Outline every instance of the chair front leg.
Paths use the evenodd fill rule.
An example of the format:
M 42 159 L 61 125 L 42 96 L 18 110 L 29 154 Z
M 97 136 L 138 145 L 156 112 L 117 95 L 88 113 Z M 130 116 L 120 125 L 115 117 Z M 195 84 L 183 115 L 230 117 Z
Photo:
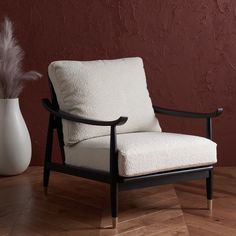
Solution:
M 207 194 L 208 208 L 211 212 L 212 211 L 213 203 L 213 169 L 212 169 L 210 170 L 209 171 L 209 175 L 206 179 L 206 188 Z
M 118 175 L 118 155 L 116 139 L 116 128 L 115 126 L 111 126 L 110 143 L 110 175 L 111 179 L 110 186 L 111 208 L 112 218 L 112 224 L 113 228 L 116 228 L 118 223 L 118 181 L 117 183 Z
M 115 228 L 117 227 L 118 221 L 118 183 L 114 182 L 110 184 L 110 189 L 111 205 L 112 221 L 112 227 Z

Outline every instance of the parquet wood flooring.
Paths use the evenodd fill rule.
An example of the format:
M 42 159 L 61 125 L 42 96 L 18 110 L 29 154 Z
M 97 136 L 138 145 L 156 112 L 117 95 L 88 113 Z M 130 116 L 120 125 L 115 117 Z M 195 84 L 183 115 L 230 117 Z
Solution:
M 109 187 L 104 184 L 79 178 L 52 172 L 48 196 L 44 196 L 42 185 L 42 167 L 30 167 L 24 174 L 12 177 L 0 177 L 0 236 L 55 236 L 106 236 L 119 235 L 142 236 L 167 235 L 227 235 L 231 236 L 236 235 L 236 168 L 232 167 L 218 167 L 215 171 L 215 185 L 213 209 L 212 215 L 206 208 L 205 180 L 181 183 L 173 185 L 167 185 L 128 191 L 119 193 L 119 223 L 117 229 L 110 229 L 111 223 L 109 195 Z

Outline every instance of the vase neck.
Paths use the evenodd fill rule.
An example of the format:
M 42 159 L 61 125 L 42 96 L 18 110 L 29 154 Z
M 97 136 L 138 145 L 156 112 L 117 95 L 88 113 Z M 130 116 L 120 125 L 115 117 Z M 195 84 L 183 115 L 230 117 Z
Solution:
M 15 99 L 0 99 L 0 109 L 14 109 L 16 110 L 17 109 L 18 111 L 19 107 L 19 99 L 17 98 L 13 98 Z

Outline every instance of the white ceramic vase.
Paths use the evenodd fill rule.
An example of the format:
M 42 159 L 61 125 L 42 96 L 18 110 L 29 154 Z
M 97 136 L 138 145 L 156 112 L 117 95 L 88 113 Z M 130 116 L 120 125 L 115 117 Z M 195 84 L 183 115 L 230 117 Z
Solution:
M 21 112 L 19 105 L 19 98 L 13 99 L 0 99 L 0 175 L 8 176 L 12 175 L 16 175 L 21 173 L 25 171 L 29 165 L 31 158 L 32 150 L 31 145 L 31 141 L 29 133 Z

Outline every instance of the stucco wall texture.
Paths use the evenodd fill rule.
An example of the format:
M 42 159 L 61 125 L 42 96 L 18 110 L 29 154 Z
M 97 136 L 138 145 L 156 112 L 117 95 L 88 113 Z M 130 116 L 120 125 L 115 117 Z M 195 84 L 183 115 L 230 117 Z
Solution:
M 148 86 L 153 103 L 165 107 L 184 110 L 203 112 L 211 111 L 220 106 L 224 106 L 225 112 L 221 117 L 214 120 L 214 139 L 218 144 L 218 165 L 236 165 L 236 125 L 235 121 L 236 113 L 236 1 L 231 0 L 91 0 L 0 0 L 0 19 L 7 15 L 14 22 L 17 37 L 26 54 L 25 63 L 25 69 L 36 69 L 45 75 L 40 81 L 28 83 L 20 98 L 21 109 L 31 134 L 33 149 L 32 165 L 42 164 L 43 159 L 48 115 L 41 105 L 41 98 L 50 96 L 47 81 L 47 66 L 51 61 L 63 59 L 80 60 L 109 59 L 134 56 L 141 56 L 144 60 Z M 159 117 L 164 131 L 178 132 L 201 135 L 205 134 L 205 120 L 198 120 L 168 117 Z

